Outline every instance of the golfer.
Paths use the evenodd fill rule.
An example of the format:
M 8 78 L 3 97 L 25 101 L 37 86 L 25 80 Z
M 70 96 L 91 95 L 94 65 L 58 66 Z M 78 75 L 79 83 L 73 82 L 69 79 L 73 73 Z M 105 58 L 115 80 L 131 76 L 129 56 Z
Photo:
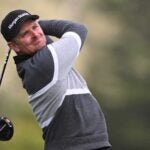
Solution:
M 75 70 L 73 66 L 78 56 L 86 38 L 87 30 L 83 25 L 69 21 L 63 20 L 39 20 L 39 15 L 32 15 L 28 12 L 24 10 L 13 10 L 6 15 L 1 24 L 1 32 L 9 47 L 17 53 L 14 59 L 19 77 L 21 78 L 23 86 L 26 90 L 29 96 L 28 100 L 31 105 L 34 114 L 43 132 L 43 137 L 45 141 L 44 150 L 105 150 L 112 146 L 109 144 L 107 129 L 103 113 L 97 101 L 89 90 L 85 81 L 81 75 Z M 50 37 L 53 36 L 59 39 L 54 42 Z

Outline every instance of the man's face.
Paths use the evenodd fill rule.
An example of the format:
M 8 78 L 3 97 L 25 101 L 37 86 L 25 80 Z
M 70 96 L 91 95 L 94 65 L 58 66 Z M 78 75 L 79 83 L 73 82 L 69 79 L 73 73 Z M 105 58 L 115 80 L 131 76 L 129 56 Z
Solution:
M 32 54 L 34 53 L 46 45 L 46 39 L 42 29 L 41 28 L 38 22 L 38 21 L 29 20 L 24 23 L 23 24 L 20 30 L 20 31 L 16 37 L 12 42 L 8 43 L 8 44 L 16 53 L 21 54 Z

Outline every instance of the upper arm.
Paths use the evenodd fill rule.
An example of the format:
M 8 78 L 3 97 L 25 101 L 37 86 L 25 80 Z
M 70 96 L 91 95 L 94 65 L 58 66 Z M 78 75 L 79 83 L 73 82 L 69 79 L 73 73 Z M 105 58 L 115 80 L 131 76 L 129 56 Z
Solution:
M 80 37 L 81 41 L 81 45 L 83 45 L 86 38 L 87 33 L 87 29 L 84 25 L 79 23 L 66 20 L 40 20 L 39 23 L 41 27 L 46 35 L 54 36 L 58 38 L 60 38 L 67 32 L 73 32 L 77 33 Z
M 54 63 L 55 72 L 57 75 L 59 80 L 60 79 L 65 78 L 68 73 L 73 66 L 76 58 L 78 55 L 81 45 L 81 40 L 79 35 L 73 32 L 66 32 L 58 41 L 48 45 L 47 46 L 49 49 L 53 57 Z

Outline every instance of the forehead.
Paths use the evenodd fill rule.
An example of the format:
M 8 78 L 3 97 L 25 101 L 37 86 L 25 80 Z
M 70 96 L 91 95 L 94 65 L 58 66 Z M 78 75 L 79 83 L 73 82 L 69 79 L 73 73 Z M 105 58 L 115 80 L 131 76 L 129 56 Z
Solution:
M 24 22 L 21 27 L 19 33 L 23 32 L 30 29 L 31 28 L 33 28 L 31 27 L 38 24 L 37 20 L 28 20 Z

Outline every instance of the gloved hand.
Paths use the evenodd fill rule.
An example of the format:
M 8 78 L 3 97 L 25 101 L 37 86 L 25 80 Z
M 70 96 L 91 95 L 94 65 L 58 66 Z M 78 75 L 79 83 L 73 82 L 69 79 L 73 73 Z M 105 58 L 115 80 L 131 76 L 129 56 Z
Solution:
M 13 135 L 14 131 L 14 128 L 12 123 L 8 118 L 4 117 L 0 117 L 0 141 L 7 141 L 11 139 Z

